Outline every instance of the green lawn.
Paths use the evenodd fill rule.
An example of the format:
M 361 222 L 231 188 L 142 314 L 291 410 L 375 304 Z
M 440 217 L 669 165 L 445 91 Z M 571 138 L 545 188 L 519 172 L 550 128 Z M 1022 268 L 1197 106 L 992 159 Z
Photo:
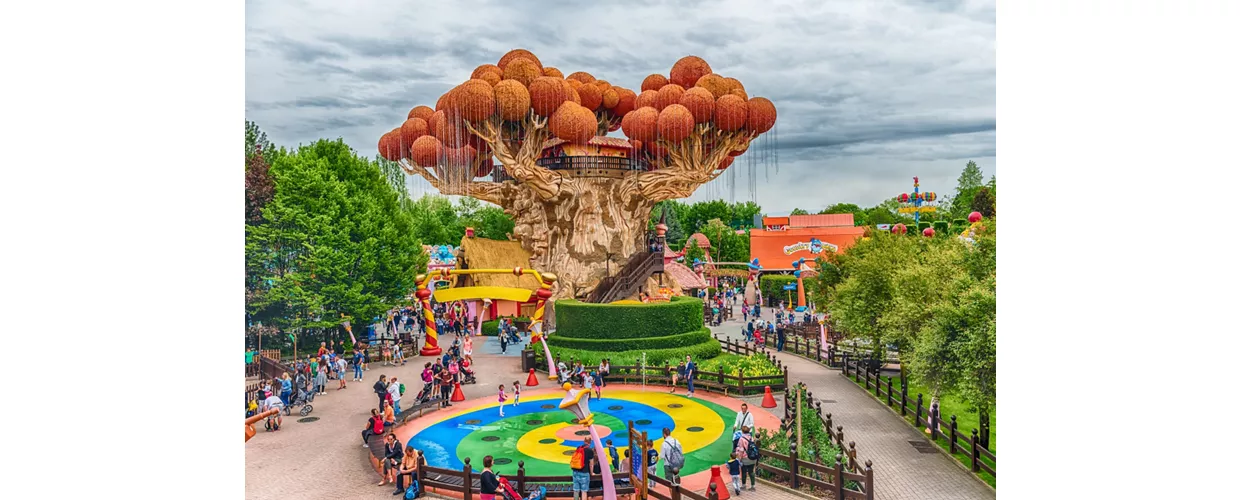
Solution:
M 976 411 L 971 410 L 968 404 L 953 395 L 940 396 L 940 413 L 943 420 L 941 427 L 945 434 L 950 428 L 950 417 L 954 414 L 957 418 L 957 430 L 968 437 L 978 427 L 979 419 Z M 916 395 L 920 393 L 923 397 L 923 419 L 926 419 L 930 403 L 929 391 L 924 387 L 911 382 L 908 387 L 908 414 L 904 419 L 912 426 L 916 404 Z M 997 409 L 992 409 L 990 413 L 990 436 L 989 450 L 997 455 L 996 442 L 997 429 L 996 422 Z M 957 439 L 957 446 L 965 450 L 954 454 L 955 458 L 967 467 L 971 467 L 971 459 L 967 453 L 968 441 Z M 893 377 L 892 383 L 894 407 L 898 415 L 899 403 L 899 380 Z M 992 487 L 996 486 L 995 476 L 981 469 L 977 474 Z M 950 444 L 946 436 L 940 435 L 936 442 L 946 450 L 950 450 Z M 994 469 L 996 463 L 982 456 L 983 461 Z M 872 386 L 867 393 L 874 398 Z M 885 394 L 879 401 L 886 405 Z M 864 389 L 864 381 L 858 386 Z M 883 391 L 886 388 L 884 376 Z M 925 426 L 920 429 L 924 434 Z

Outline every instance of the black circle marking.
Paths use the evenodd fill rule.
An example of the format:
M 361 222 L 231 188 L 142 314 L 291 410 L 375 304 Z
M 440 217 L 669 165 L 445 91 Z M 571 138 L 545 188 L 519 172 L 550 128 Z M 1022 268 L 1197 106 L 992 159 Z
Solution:
M 552 444 L 557 442 L 558 440 L 550 438 L 545 438 L 538 441 L 541 444 Z

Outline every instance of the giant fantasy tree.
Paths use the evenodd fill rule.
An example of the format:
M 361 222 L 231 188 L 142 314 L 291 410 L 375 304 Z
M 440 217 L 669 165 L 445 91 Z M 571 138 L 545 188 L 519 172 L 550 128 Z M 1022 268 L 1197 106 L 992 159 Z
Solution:
M 688 197 L 700 186 L 722 175 L 758 136 L 774 128 L 777 112 L 770 100 L 760 97 L 750 98 L 740 81 L 713 73 L 706 60 L 687 55 L 673 65 L 668 76 L 653 73 L 641 83 L 641 94 L 579 71 L 568 75 L 546 65 L 528 50 L 518 49 L 506 53 L 497 63 L 480 65 L 467 80 L 440 97 L 434 107 L 416 106 L 408 114 L 407 120 L 378 140 L 381 156 L 399 162 L 408 174 L 420 176 L 443 194 L 463 195 L 496 204 L 515 219 L 514 236 L 533 254 L 531 266 L 554 272 L 561 278 L 556 297 L 582 297 L 604 276 L 606 263 L 643 251 L 651 208 L 658 201 Z M 564 161 L 563 145 L 577 145 L 572 161 Z M 600 137 L 621 129 L 628 139 Z

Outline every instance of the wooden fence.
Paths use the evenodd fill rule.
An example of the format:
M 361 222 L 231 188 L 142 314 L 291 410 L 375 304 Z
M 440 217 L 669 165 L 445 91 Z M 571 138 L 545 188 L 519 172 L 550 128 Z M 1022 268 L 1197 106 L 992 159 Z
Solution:
M 764 393 L 765 386 L 770 386 L 773 391 L 787 389 L 787 369 L 775 360 L 782 373 L 774 375 L 747 376 L 742 369 L 735 375 L 724 373 L 722 368 L 715 372 L 699 371 L 694 380 L 695 389 L 702 389 L 727 395 L 740 396 Z M 608 382 L 670 386 L 675 367 L 666 363 L 661 366 L 628 366 L 612 365 L 610 374 L 606 378 Z M 540 357 L 535 368 L 546 373 L 545 360 Z M 677 387 L 687 387 L 687 383 L 682 378 L 677 381 Z
M 873 491 L 872 462 L 868 460 L 862 465 L 859 460 L 855 441 L 846 441 L 843 426 L 834 424 L 831 413 L 823 413 L 820 400 L 815 401 L 813 393 L 802 384 L 798 384 L 784 392 L 784 417 L 781 422 L 780 431 L 794 441 L 791 446 L 790 456 L 771 454 L 772 458 L 807 468 L 823 476 L 822 468 L 830 467 L 830 464 L 810 464 L 796 457 L 795 446 L 796 418 L 797 406 L 792 393 L 799 387 L 805 391 L 805 398 L 814 414 L 802 417 L 816 418 L 823 424 L 832 444 L 843 452 L 836 456 L 837 467 L 841 467 L 846 474 L 844 480 L 857 482 L 857 487 L 850 490 L 851 494 L 848 498 L 863 498 L 872 499 Z M 846 488 L 845 486 L 831 482 L 830 478 L 824 479 L 808 477 L 811 481 L 803 483 L 829 491 Z M 794 488 L 802 483 L 801 478 L 791 482 L 790 470 L 795 470 L 791 465 L 788 470 L 780 470 L 781 478 L 789 479 Z M 814 449 L 814 455 L 821 458 L 821 450 Z M 837 493 L 836 499 L 846 498 Z M 763 471 L 771 468 L 759 467 Z M 825 480 L 825 486 L 818 484 Z
M 832 368 L 839 368 L 842 364 L 844 357 L 843 353 L 837 351 L 833 344 L 819 345 L 818 339 L 804 339 L 800 337 L 786 337 L 784 352 L 788 352 L 819 363 Z M 776 349 L 777 334 L 772 333 L 766 333 L 763 337 L 764 345 L 760 346 L 755 343 L 720 339 L 716 333 L 716 337 L 728 352 L 747 355 L 752 353 L 765 352 Z M 755 330 L 755 335 L 760 334 Z
M 864 360 L 849 359 L 844 365 L 841 374 L 870 391 L 872 386 L 874 396 L 881 401 L 885 401 L 888 407 L 894 408 L 898 403 L 901 416 L 906 418 L 911 412 L 915 428 L 920 429 L 930 428 L 931 441 L 946 440 L 951 456 L 958 452 L 969 457 L 971 470 L 976 473 L 983 470 L 995 476 L 996 455 L 994 451 L 988 449 L 989 439 L 989 427 L 983 428 L 985 438 L 980 438 L 976 428 L 969 436 L 959 431 L 956 416 L 952 415 L 946 431 L 942 430 L 943 424 L 937 410 L 931 411 L 924 406 L 923 394 L 917 394 L 913 406 L 909 402 L 907 387 L 902 381 L 899 385 L 900 391 L 894 391 L 892 377 L 886 377 L 885 384 L 878 370 L 867 369 Z
M 807 486 L 813 489 L 833 493 L 836 500 L 874 500 L 873 473 L 871 461 L 866 462 L 864 470 L 860 473 L 850 472 L 847 467 L 842 455 L 836 455 L 833 466 L 809 462 L 799 459 L 796 444 L 792 442 L 789 455 L 785 455 L 764 449 L 760 450 L 761 456 L 756 470 L 764 471 L 784 481 L 794 489 L 800 489 Z M 783 469 L 762 461 L 761 457 L 779 461 L 788 464 L 789 469 Z M 856 483 L 849 486 L 848 482 Z

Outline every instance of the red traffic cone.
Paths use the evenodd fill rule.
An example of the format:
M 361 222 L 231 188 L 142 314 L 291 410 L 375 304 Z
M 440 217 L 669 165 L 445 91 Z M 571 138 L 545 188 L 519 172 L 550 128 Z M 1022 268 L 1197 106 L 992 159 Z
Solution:
M 536 377 L 534 368 L 531 368 L 529 372 L 529 376 L 526 383 L 526 387 L 531 387 L 539 385 L 538 379 Z
M 455 384 L 455 388 L 453 393 L 450 399 L 451 402 L 458 402 L 463 401 L 466 399 L 464 395 L 459 382 Z
M 765 392 L 761 405 L 764 408 L 774 408 L 777 406 L 770 387 L 766 385 Z
M 727 500 L 731 496 L 726 483 L 724 481 L 721 476 L 720 466 L 716 465 L 711 466 L 711 476 L 709 484 L 714 485 L 717 497 L 717 500 Z

